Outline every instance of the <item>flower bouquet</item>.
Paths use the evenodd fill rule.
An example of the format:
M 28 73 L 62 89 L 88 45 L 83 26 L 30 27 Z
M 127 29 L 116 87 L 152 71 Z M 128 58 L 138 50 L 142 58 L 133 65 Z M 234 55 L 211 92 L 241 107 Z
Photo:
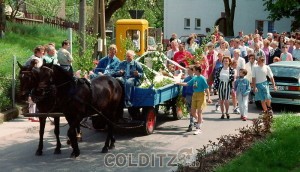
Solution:
M 173 74 L 166 65 L 166 63 L 169 59 L 166 57 L 164 53 L 156 51 L 150 51 L 152 52 L 147 52 L 140 57 L 139 56 L 136 60 L 141 63 L 144 73 L 144 79 L 142 85 L 139 87 L 146 88 L 150 87 L 159 88 L 169 84 L 175 83 L 181 75 L 174 76 Z M 173 62 L 171 63 L 175 63 L 177 62 Z

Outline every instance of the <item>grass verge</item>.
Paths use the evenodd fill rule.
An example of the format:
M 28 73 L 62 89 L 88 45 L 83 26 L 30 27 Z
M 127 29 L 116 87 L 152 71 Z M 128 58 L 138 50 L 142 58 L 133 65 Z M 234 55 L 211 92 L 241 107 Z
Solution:
M 1 54 L 0 63 L 1 64 L 0 73 L 4 75 L 11 75 L 12 71 L 13 56 L 15 55 L 22 65 L 33 53 L 33 49 L 38 45 L 44 45 L 50 42 L 56 42 L 56 48 L 60 47 L 62 41 L 67 38 L 67 32 L 64 30 L 51 27 L 45 24 L 39 25 L 27 25 L 15 23 L 8 22 L 7 27 L 4 38 L 0 40 L 0 47 L 1 45 L 0 54 Z
M 250 172 L 255 171 L 264 171 L 277 172 L 290 171 L 292 172 L 300 170 L 300 116 L 289 114 L 282 114 L 281 116 L 274 118 L 274 121 L 272 125 L 272 133 L 266 137 L 266 139 L 261 140 L 254 144 L 251 148 L 241 155 L 223 166 L 217 168 L 213 171 L 221 172 L 236 171 Z

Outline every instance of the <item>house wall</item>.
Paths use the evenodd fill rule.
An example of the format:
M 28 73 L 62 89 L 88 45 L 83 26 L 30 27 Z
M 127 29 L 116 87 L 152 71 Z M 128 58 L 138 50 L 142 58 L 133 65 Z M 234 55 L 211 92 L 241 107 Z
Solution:
M 199 33 L 206 34 L 206 28 L 212 29 L 216 21 L 221 17 L 221 13 L 225 12 L 223 0 L 164 0 L 164 38 L 170 38 L 172 33 L 177 33 L 178 37 L 182 35 L 188 35 L 191 33 Z M 268 21 L 267 17 L 269 13 L 268 11 L 264 11 L 263 0 L 237 0 L 235 12 L 234 29 L 235 37 L 239 31 L 243 31 L 245 35 L 246 34 L 253 33 L 256 28 L 256 20 L 260 20 L 264 21 L 263 32 L 265 36 L 268 32 Z M 285 18 L 274 22 L 274 30 L 277 30 L 279 32 L 290 31 L 291 27 L 292 19 Z M 190 18 L 191 24 L 189 29 L 184 29 L 184 18 Z M 201 18 L 201 25 L 200 29 L 195 29 L 195 18 Z

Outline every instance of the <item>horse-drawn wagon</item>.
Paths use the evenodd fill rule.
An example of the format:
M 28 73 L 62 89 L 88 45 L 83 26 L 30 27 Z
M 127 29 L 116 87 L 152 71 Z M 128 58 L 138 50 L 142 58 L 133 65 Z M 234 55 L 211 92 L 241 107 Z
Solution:
M 132 107 L 128 107 L 128 112 L 132 119 L 125 125 L 130 127 L 132 123 L 132 126 L 140 126 L 145 134 L 152 134 L 154 130 L 156 123 L 156 116 L 159 112 L 160 106 L 165 106 L 165 113 L 171 112 L 174 119 L 181 119 L 183 115 L 181 109 L 176 106 L 177 100 L 180 93 L 180 86 L 174 84 L 170 84 L 156 89 L 152 87 L 146 88 L 134 87 L 132 91 L 131 101 L 132 103 Z M 92 119 L 94 128 L 102 128 L 100 121 L 101 116 L 94 117 Z M 122 126 L 122 124 L 119 125 Z

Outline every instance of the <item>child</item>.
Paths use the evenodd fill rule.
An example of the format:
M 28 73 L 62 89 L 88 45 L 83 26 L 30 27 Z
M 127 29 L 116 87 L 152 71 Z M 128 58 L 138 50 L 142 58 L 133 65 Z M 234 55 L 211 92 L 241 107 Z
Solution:
M 250 85 L 250 81 L 245 78 L 245 77 L 247 74 L 247 70 L 245 69 L 240 69 L 239 72 L 239 76 L 237 80 L 236 80 L 234 85 L 234 89 L 236 92 L 237 97 L 240 110 L 241 118 L 244 122 L 245 121 L 247 120 L 248 106 L 248 97 L 251 89 Z
M 186 86 L 188 87 L 183 87 L 182 91 L 182 95 L 185 99 L 185 102 L 188 113 L 189 111 L 190 119 L 190 123 L 188 127 L 187 132 L 193 131 L 192 130 L 193 124 L 194 122 L 193 117 L 191 113 L 191 107 L 193 91 L 193 87 L 191 86 Z M 194 74 L 193 71 L 193 66 L 189 66 L 187 69 L 187 73 L 188 75 L 183 81 L 183 82 L 187 82 L 191 80 L 192 79 Z
M 196 130 L 194 134 L 195 135 L 197 135 L 201 133 L 200 125 L 202 122 L 202 112 L 206 105 L 205 91 L 208 98 L 207 102 L 211 104 L 210 95 L 207 82 L 205 77 L 201 75 L 201 67 L 197 66 L 194 66 L 194 73 L 195 75 L 190 81 L 182 83 L 177 83 L 178 85 L 185 86 L 193 86 L 193 92 L 194 90 L 192 97 L 191 112 L 194 118 L 195 117 L 197 120 Z
M 29 96 L 28 99 L 28 101 L 27 101 L 29 105 L 29 113 L 36 113 L 36 105 L 32 100 L 31 96 Z M 31 120 L 33 122 L 39 122 L 39 118 L 37 117 L 35 117 L 31 118 L 30 116 L 29 120 Z
M 236 93 L 233 88 L 233 91 L 231 93 L 232 99 L 233 109 L 233 113 L 238 114 L 240 114 L 240 110 L 239 109 L 237 100 Z M 238 75 L 237 66 L 237 61 L 233 59 L 232 60 L 231 66 L 234 70 L 234 79 L 236 79 Z

